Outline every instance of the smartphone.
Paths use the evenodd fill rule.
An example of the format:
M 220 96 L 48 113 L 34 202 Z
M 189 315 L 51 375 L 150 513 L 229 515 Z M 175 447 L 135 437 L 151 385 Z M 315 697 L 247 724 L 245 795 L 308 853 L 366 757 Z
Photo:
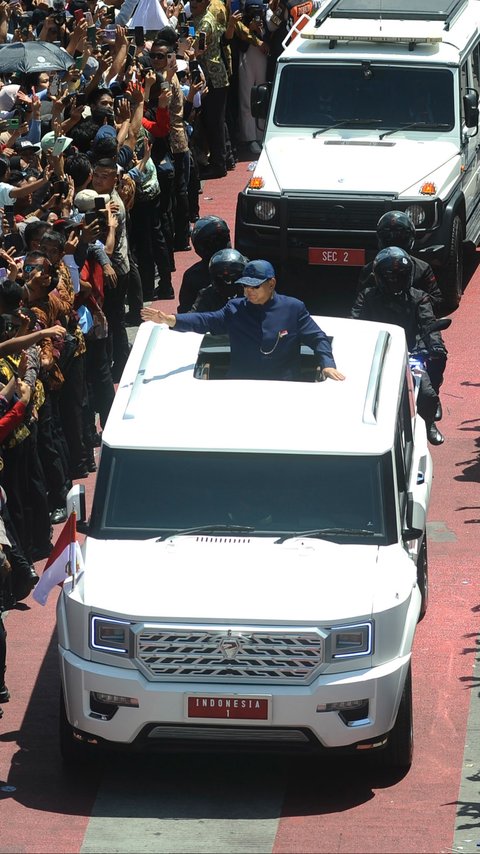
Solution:
M 87 40 L 89 44 L 93 47 L 97 46 L 96 45 L 96 33 L 97 29 L 95 25 L 92 25 L 87 27 Z
M 81 55 L 75 58 L 75 69 L 80 71 L 83 67 L 84 61 L 83 55 Z
M 195 28 L 193 25 L 189 25 L 188 29 L 190 38 L 191 37 L 194 38 L 196 33 Z
M 3 240 L 4 249 L 8 250 L 14 248 L 16 252 L 21 253 L 24 251 L 24 246 L 22 238 L 20 234 L 16 232 L 15 233 L 4 235 Z
M 132 59 L 135 57 L 136 53 L 136 45 L 134 44 L 130 44 L 128 48 L 128 56 Z
M 187 16 L 185 12 L 184 11 L 180 11 L 178 15 L 178 24 L 181 25 L 186 23 L 187 21 Z
M 87 102 L 87 96 L 85 92 L 79 92 L 78 94 L 74 95 L 75 99 L 76 107 L 78 107 L 82 106 L 82 107 L 86 106 Z
M 78 23 L 84 19 L 85 15 L 84 11 L 79 9 L 78 9 L 74 11 L 74 16 L 76 23 Z
M 66 197 L 68 195 L 69 187 L 67 181 L 63 180 L 59 180 L 54 182 L 53 187 L 53 193 L 61 195 L 62 197 Z
M 136 46 L 140 47 L 144 45 L 145 41 L 144 30 L 143 26 L 136 26 L 134 29 L 134 42 Z
M 182 24 L 179 28 L 179 34 L 181 38 L 187 38 L 189 37 L 189 33 L 190 27 L 186 24 Z
M 6 278 L 8 278 L 8 272 L 6 268 L 0 268 L 0 280 L 2 280 Z
M 85 18 L 87 22 L 87 26 L 90 27 L 94 25 L 93 17 L 92 13 L 88 10 L 83 13 Z
M 6 120 L 6 125 L 7 129 L 12 130 L 18 129 L 20 125 L 20 121 L 18 117 L 14 117 Z
M 231 0 L 230 5 L 230 9 L 231 13 L 237 12 L 240 11 L 240 0 Z
M 94 199 L 95 209 L 96 216 L 98 220 L 101 227 L 106 227 L 108 220 L 107 211 L 105 207 L 105 198 L 102 196 Z
M 206 48 L 206 35 L 205 31 L 200 31 L 199 34 L 198 45 L 198 49 L 203 52 Z
M 4 208 L 4 214 L 7 221 L 10 227 L 12 228 L 14 224 L 14 206 L 12 205 L 5 205 Z
M 94 211 L 89 211 L 85 213 L 84 221 L 85 225 L 89 226 L 90 225 L 95 221 L 99 221 L 98 213 L 96 210 Z
M 195 84 L 201 82 L 201 74 L 199 69 L 198 60 L 190 60 L 189 64 L 189 68 L 191 75 L 192 82 Z
M 55 141 L 52 148 L 52 154 L 55 156 L 60 156 L 68 147 L 72 141 L 72 139 L 68 137 L 64 136 L 58 136 Z
M 107 6 L 106 9 L 106 13 L 104 17 L 104 21 L 106 21 L 110 23 L 115 23 L 115 10 L 116 12 L 115 6 Z
M 51 75 L 49 87 L 49 94 L 54 97 L 58 96 L 60 88 L 60 77 L 58 73 L 55 73 Z
M 103 35 L 104 39 L 110 42 L 114 42 L 116 37 L 115 31 L 113 30 L 103 30 Z

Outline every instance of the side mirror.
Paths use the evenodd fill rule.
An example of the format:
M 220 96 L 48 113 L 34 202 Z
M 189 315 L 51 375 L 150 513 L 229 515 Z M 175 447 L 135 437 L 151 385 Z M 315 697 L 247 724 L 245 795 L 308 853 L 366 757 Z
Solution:
M 265 83 L 252 87 L 250 101 L 251 113 L 254 118 L 259 119 L 266 119 L 270 102 L 271 90 L 271 86 L 269 83 Z
M 413 495 L 410 491 L 407 495 L 406 522 L 406 526 L 402 533 L 404 541 L 406 541 L 420 538 L 423 534 L 425 529 L 426 519 L 425 509 L 420 502 L 414 501 Z
M 86 531 L 87 525 L 85 491 L 85 485 L 81 484 L 76 484 L 68 491 L 66 502 L 67 516 L 69 516 L 74 510 L 77 518 L 77 530 L 82 533 Z
M 468 128 L 478 128 L 479 118 L 479 99 L 477 91 L 469 88 L 463 98 L 463 103 L 465 118 L 465 123 Z

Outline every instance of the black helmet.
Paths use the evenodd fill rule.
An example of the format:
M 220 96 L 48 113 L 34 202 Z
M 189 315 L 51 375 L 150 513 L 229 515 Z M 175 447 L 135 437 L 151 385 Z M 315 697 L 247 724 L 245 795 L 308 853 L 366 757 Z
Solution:
M 240 278 L 248 261 L 241 253 L 234 249 L 226 248 L 215 253 L 212 257 L 209 264 L 209 273 L 211 283 L 219 290 L 223 290 L 227 289 L 233 293 L 243 294 L 243 289 L 241 285 L 236 285 L 236 280 Z
M 396 246 L 401 248 L 408 252 L 412 250 L 414 244 L 416 232 L 415 227 L 410 217 L 405 212 L 393 210 L 386 213 L 381 217 L 377 224 L 378 247 L 381 249 L 392 246 Z
M 381 289 L 391 296 L 398 296 L 408 291 L 412 284 L 413 278 L 413 263 L 408 253 L 398 247 L 388 247 L 381 250 L 376 256 L 373 263 L 373 271 L 377 287 Z
M 193 228 L 191 236 L 191 241 L 196 252 L 204 261 L 209 261 L 213 254 L 222 249 L 230 247 L 230 231 L 228 226 L 224 220 L 216 216 L 206 216 L 198 219 Z

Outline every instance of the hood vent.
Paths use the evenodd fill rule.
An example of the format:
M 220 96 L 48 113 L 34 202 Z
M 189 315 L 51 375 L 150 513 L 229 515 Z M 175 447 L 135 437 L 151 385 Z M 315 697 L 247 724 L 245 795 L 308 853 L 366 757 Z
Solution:
M 387 147 L 391 147 L 397 144 L 394 142 L 385 142 L 378 140 L 366 141 L 368 140 L 328 140 L 324 141 L 324 145 L 334 145 L 343 146 L 347 145 L 352 146 L 362 146 Z

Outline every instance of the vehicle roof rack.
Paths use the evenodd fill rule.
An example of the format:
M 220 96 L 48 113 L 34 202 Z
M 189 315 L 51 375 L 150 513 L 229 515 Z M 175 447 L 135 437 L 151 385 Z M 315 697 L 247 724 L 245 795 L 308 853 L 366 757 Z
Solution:
M 322 11 L 321 9 L 315 21 L 315 27 L 319 28 L 329 18 L 367 19 L 423 21 L 442 22 L 444 30 L 449 30 L 451 23 L 467 4 L 469 0 L 332 0 Z

